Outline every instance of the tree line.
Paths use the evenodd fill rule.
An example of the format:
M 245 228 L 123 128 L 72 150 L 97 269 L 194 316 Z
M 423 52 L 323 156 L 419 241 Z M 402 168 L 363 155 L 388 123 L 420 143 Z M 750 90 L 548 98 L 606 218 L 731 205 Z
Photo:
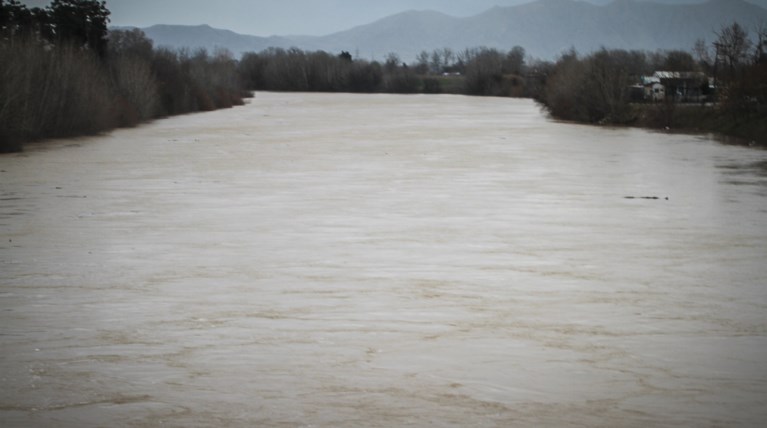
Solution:
M 473 95 L 526 96 L 523 77 L 525 50 L 517 45 L 508 52 L 486 48 L 467 49 L 456 53 L 448 48 L 436 49 L 432 52 L 424 51 L 419 54 L 415 62 L 408 64 L 402 61 L 396 53 L 389 53 L 383 62 L 354 58 L 350 53 L 345 51 L 336 56 L 323 51 L 308 52 L 297 48 L 286 49 L 271 48 L 264 51 L 244 54 L 239 63 L 240 74 L 246 87 L 256 90 L 342 92 L 434 93 L 448 92 Z
M 605 48 L 587 55 L 581 55 L 573 49 L 565 52 L 555 61 L 541 61 L 528 58 L 523 47 L 516 46 L 507 51 L 483 47 L 456 51 L 446 48 L 423 51 L 408 65 L 394 53 L 388 54 L 383 62 L 354 59 L 347 51 L 335 56 L 322 51 L 308 52 L 297 49 L 269 49 L 262 52 L 245 54 L 239 64 L 239 71 L 247 88 L 257 90 L 298 91 L 428 93 L 448 92 L 470 95 L 525 97 L 536 99 L 554 118 L 588 123 L 633 124 L 648 126 L 670 126 L 674 124 L 673 116 L 680 112 L 676 107 L 676 98 L 673 93 L 662 102 L 647 106 L 632 91 L 636 91 L 644 76 L 650 76 L 657 71 L 700 74 L 700 92 L 705 94 L 717 113 L 723 113 L 739 120 L 765 116 L 767 102 L 767 31 L 764 27 L 756 30 L 752 35 L 736 22 L 717 31 L 712 44 L 700 39 L 689 51 L 677 50 L 651 52 Z
M 307 52 L 296 49 L 273 49 L 244 55 L 240 63 L 240 73 L 248 88 L 259 90 L 424 93 L 456 93 L 470 95 L 524 97 L 533 98 L 555 118 L 593 124 L 634 125 L 648 127 L 697 129 L 728 134 L 763 142 L 767 133 L 767 26 L 750 32 L 736 22 L 715 32 L 713 42 L 698 40 L 690 51 L 674 50 L 653 52 L 604 48 L 583 56 L 573 49 L 565 52 L 555 61 L 542 61 L 528 58 L 523 47 L 516 46 L 508 51 L 483 47 L 456 51 L 446 48 L 420 52 L 413 63 L 403 63 L 395 53 L 388 54 L 382 63 L 353 58 L 347 51 L 337 56 L 322 52 Z M 698 76 L 698 99 L 707 104 L 696 107 L 688 105 L 681 109 L 673 87 L 663 101 L 649 102 L 644 97 L 643 76 L 651 76 L 657 71 Z
M 519 45 L 507 51 L 482 47 L 453 51 L 450 47 L 421 52 L 410 64 L 391 52 L 382 62 L 357 58 L 345 51 L 338 54 L 276 48 L 247 53 L 237 60 L 227 51 L 207 52 L 156 48 L 140 29 L 108 31 L 109 13 L 103 0 L 54 0 L 49 7 L 28 9 L 16 0 L 0 0 L 0 151 L 20 150 L 22 143 L 39 139 L 97 133 L 115 127 L 131 126 L 153 118 L 238 105 L 254 90 L 379 93 L 450 93 L 487 96 L 529 97 L 538 101 L 555 118 L 591 123 L 634 124 L 649 126 L 670 126 L 682 110 L 676 108 L 673 98 L 649 107 L 637 104 L 630 90 L 642 77 L 657 71 L 703 72 L 714 78 L 711 101 L 716 101 L 716 115 L 739 121 L 767 116 L 767 30 L 760 28 L 752 34 L 737 23 L 721 28 L 711 45 L 700 39 L 689 52 L 679 50 L 651 52 L 602 49 L 583 57 L 572 48 L 553 62 L 530 59 Z
M 238 70 L 238 63 L 228 52 L 176 51 L 154 47 L 151 41 L 139 30 L 108 31 L 109 12 L 104 1 L 88 0 L 55 0 L 46 8 L 28 8 L 15 0 L 0 0 L 0 151 L 19 151 L 24 143 L 36 140 L 98 133 L 116 127 L 132 126 L 140 122 L 164 116 L 229 107 L 242 103 L 247 93 L 242 86 Z
M 687 126 L 704 127 L 703 121 L 719 116 L 719 131 L 728 131 L 726 127 L 737 127 L 740 122 L 758 122 L 764 131 L 767 114 L 767 27 L 758 28 L 752 34 L 736 22 L 714 33 L 715 39 L 711 44 L 699 39 L 690 51 L 648 52 L 603 49 L 589 55 L 581 56 L 573 50 L 564 54 L 554 63 L 546 65 L 541 90 L 534 95 L 555 118 L 591 123 L 632 124 L 661 127 Z M 641 76 L 651 75 L 655 71 L 680 72 L 697 72 L 706 77 L 701 83 L 701 92 L 708 95 L 705 100 L 710 104 L 705 109 L 679 108 L 675 94 L 670 94 L 661 102 L 648 105 L 638 104 L 630 92 L 632 86 L 639 82 Z M 682 123 L 686 114 L 688 118 L 687 123 Z

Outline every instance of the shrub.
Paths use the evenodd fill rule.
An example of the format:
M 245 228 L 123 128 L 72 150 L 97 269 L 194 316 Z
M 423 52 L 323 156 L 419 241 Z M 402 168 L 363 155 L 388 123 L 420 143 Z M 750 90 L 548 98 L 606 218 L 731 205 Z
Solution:
M 126 55 L 119 57 L 111 62 L 112 73 L 114 79 L 115 91 L 119 99 L 121 106 L 116 113 L 121 119 L 118 124 L 122 126 L 130 126 L 140 122 L 148 120 L 157 116 L 159 107 L 158 102 L 159 97 L 156 79 L 152 73 L 150 64 L 142 58 L 134 55 Z
M 229 107 L 243 103 L 242 97 L 246 95 L 240 80 L 236 62 L 227 51 L 216 52 L 212 57 L 200 50 L 191 57 L 184 51 L 176 52 L 165 49 L 154 50 L 151 42 L 140 30 L 112 31 L 108 39 L 104 37 L 109 13 L 102 2 L 91 0 L 56 0 L 48 10 L 35 9 L 29 12 L 20 3 L 10 3 L 7 8 L 13 12 L 10 22 L 4 22 L 0 29 L 0 152 L 19 151 L 23 142 L 41 139 L 98 133 L 116 126 L 129 126 L 160 116 Z M 64 19 L 66 10 L 75 11 L 71 21 Z
M 0 73 L 3 77 L 0 87 L 0 97 L 3 101 L 0 110 L 4 150 L 17 149 L 20 142 L 40 139 L 97 133 L 109 128 L 112 124 L 110 113 L 110 86 L 100 62 L 89 52 L 69 46 L 50 49 L 32 38 L 0 45 Z
M 582 59 L 573 51 L 562 56 L 547 79 L 543 97 L 544 104 L 553 116 L 561 119 L 592 123 L 625 123 L 633 120 L 633 112 L 629 103 L 629 90 L 631 81 L 626 63 L 626 51 L 609 51 L 604 49 Z

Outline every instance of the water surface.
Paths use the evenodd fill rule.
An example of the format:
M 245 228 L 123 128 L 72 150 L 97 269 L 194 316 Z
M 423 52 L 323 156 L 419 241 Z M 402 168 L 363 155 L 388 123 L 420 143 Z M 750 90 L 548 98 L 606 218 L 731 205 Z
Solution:
M 0 158 L 0 421 L 3 426 L 515 426 L 645 427 L 650 426 L 760 426 L 767 412 L 767 151 L 723 145 L 703 136 L 668 135 L 633 129 L 605 129 L 552 122 L 530 101 L 471 97 L 260 93 L 247 107 L 172 118 L 94 138 L 53 142 Z

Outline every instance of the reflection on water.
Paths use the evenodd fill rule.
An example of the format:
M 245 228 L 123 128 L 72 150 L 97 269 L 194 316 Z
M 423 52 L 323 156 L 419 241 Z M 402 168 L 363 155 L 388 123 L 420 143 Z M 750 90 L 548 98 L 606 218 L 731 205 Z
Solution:
M 734 163 L 717 166 L 723 171 L 724 181 L 728 184 L 742 186 L 752 186 L 752 191 L 763 197 L 767 197 L 767 161 L 750 161 L 743 163 Z
M 507 426 L 757 426 L 767 418 L 767 200 L 767 151 L 724 145 L 703 138 L 623 129 L 605 129 L 549 122 L 530 101 L 446 96 L 259 94 L 248 107 L 174 118 L 101 137 L 34 146 L 28 153 L 0 157 L 0 380 L 0 425 L 7 426 Z
M 752 169 L 755 174 L 760 176 L 763 177 L 767 177 L 767 161 L 761 160 L 763 161 L 754 162 L 753 164 L 749 165 L 749 168 Z

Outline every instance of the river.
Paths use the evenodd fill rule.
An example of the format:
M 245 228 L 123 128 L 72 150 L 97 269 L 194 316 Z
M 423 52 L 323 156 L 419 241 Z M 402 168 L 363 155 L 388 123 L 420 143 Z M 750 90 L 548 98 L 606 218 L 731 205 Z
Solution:
M 436 96 L 259 93 L 248 105 L 233 109 L 171 118 L 101 136 L 36 144 L 22 154 L 0 155 L 0 425 L 6 427 L 302 426 L 333 427 L 451 426 L 580 427 L 753 427 L 767 421 L 767 151 L 723 144 L 707 136 L 674 135 L 635 129 L 608 129 L 552 122 L 530 100 Z

